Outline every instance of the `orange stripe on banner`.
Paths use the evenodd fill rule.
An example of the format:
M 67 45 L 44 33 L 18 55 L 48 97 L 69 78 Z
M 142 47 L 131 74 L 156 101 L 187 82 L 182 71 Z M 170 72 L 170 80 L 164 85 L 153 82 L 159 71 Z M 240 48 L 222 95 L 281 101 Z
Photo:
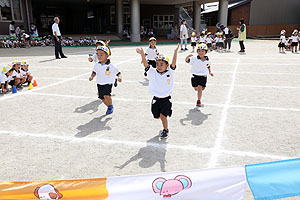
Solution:
M 98 178 L 96 179 L 88 179 L 68 180 L 46 181 L 19 182 L 0 182 L 0 200 L 35 200 L 39 199 L 43 200 L 50 199 L 73 200 L 105 200 L 108 196 L 108 191 L 106 187 L 106 178 Z

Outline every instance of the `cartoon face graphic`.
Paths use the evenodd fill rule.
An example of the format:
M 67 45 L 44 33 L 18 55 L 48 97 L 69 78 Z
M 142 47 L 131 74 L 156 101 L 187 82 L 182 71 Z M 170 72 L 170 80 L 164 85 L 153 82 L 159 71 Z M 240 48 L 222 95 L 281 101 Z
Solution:
M 154 180 L 152 184 L 153 190 L 155 193 L 159 193 L 165 198 L 169 198 L 174 195 L 175 195 L 181 191 L 190 188 L 192 185 L 191 179 L 183 175 L 178 175 L 180 176 L 176 176 L 174 179 L 166 180 L 165 178 L 161 178 L 161 177 Z
M 47 184 L 40 187 L 37 187 L 34 192 L 34 194 L 38 199 L 43 200 L 57 200 L 62 198 L 64 196 L 53 186 L 49 184 Z

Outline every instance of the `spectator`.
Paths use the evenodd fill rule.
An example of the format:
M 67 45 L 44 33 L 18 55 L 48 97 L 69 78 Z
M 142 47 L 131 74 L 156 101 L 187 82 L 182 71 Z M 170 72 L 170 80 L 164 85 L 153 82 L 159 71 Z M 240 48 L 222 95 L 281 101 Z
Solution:
M 10 37 L 12 37 L 16 36 L 15 27 L 14 28 L 15 22 L 16 21 L 12 21 L 9 26 L 9 33 Z
M 181 42 L 180 47 L 181 45 L 181 50 L 188 50 L 187 47 L 188 31 L 186 25 L 186 21 L 184 18 L 182 21 L 182 24 L 180 28 L 180 36 Z M 183 41 L 185 41 L 185 49 L 182 48 L 183 44 Z
M 30 32 L 31 38 L 39 37 L 37 27 L 35 24 L 31 23 L 30 28 Z

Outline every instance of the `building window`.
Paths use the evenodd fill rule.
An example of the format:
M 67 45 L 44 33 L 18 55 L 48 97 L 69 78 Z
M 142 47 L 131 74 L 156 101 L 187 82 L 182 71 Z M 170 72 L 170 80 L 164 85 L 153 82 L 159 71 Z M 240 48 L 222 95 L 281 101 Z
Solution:
M 160 29 L 166 29 L 171 28 L 174 24 L 174 15 L 154 15 L 153 18 L 153 28 Z
M 21 0 L 0 0 L 0 21 L 13 21 L 11 20 L 18 21 L 23 21 L 22 8 Z
M 126 25 L 130 24 L 130 7 L 128 6 L 123 6 L 123 23 Z M 114 6 L 110 6 L 110 24 L 112 25 L 116 25 L 117 18 L 116 17 L 116 9 L 115 11 L 116 7 Z

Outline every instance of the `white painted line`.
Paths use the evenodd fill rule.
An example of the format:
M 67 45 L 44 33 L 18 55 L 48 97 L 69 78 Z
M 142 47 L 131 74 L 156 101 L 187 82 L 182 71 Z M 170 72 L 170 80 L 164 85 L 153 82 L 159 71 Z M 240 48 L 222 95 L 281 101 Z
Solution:
M 219 127 L 217 134 L 217 136 L 214 147 L 213 146 L 213 151 L 209 161 L 208 165 L 210 168 L 215 167 L 218 161 L 218 157 L 220 153 L 222 142 L 222 138 L 223 140 L 225 126 L 226 124 L 228 111 L 230 103 L 231 103 L 232 95 L 234 88 L 235 81 L 236 77 L 236 74 L 240 60 L 239 57 L 236 62 L 235 68 L 234 71 L 232 78 L 232 80 L 227 98 L 221 115 L 221 119 Z
M 286 75 L 295 76 L 300 76 L 300 73 L 293 73 L 275 72 L 235 72 L 236 74 L 247 74 L 264 75 L 275 75 L 288 76 Z M 42 70 L 49 69 L 67 69 L 84 70 L 88 70 L 92 69 L 93 66 L 91 64 L 91 67 L 58 67 L 48 66 L 45 68 L 46 67 L 35 66 L 31 66 L 31 69 L 44 69 Z M 143 72 L 145 71 L 141 68 L 142 69 L 120 69 L 121 73 L 122 71 L 127 72 Z M 234 72 L 230 71 L 213 71 L 214 73 L 219 74 L 233 74 Z M 181 72 L 186 73 L 186 72 L 190 73 L 190 71 L 188 70 L 177 70 L 177 72 Z M 132 60 L 134 60 L 133 58 Z
M 199 153 L 212 153 L 214 149 L 210 148 L 202 148 L 195 145 L 187 145 L 165 144 L 161 144 L 145 142 L 137 142 L 121 140 L 112 140 L 108 139 L 91 137 L 77 138 L 73 136 L 66 136 L 54 135 L 50 133 L 45 134 L 41 133 L 35 133 L 17 132 L 0 130 L 0 135 L 6 135 L 16 137 L 28 137 L 48 139 L 63 141 L 67 143 L 81 143 L 85 142 L 94 143 L 100 143 L 106 145 L 121 145 L 134 147 L 141 148 L 147 146 L 154 147 L 160 149 L 173 149 L 189 151 L 193 151 Z M 258 157 L 265 158 L 269 158 L 281 160 L 288 159 L 292 159 L 292 157 L 275 155 L 267 154 L 262 154 L 254 152 L 235 151 L 231 150 L 222 150 L 221 154 L 226 154 L 245 157 L 252 157 L 256 158 Z M 67 135 L 66 133 L 62 135 Z
M 29 94 L 33 92 L 33 91 L 37 91 L 54 86 L 64 83 L 69 81 L 74 80 L 82 76 L 87 75 L 91 73 L 91 71 L 90 71 L 86 73 L 85 73 L 69 78 L 65 79 L 61 81 L 56 82 L 52 84 L 46 86 L 35 88 L 34 90 L 30 90 L 23 92 L 19 92 L 16 94 L 11 94 L 0 98 L 0 102 L 1 101 L 15 97 L 26 94 Z M 117 63 L 118 64 L 114 64 L 117 66 L 132 60 L 136 59 L 138 58 L 133 58 L 131 59 Z
M 276 88 L 283 89 L 300 89 L 300 87 L 288 86 L 283 86 L 265 85 L 247 85 L 237 84 L 239 85 L 235 85 L 235 87 L 246 87 L 263 88 L 271 88 L 278 89 Z M 45 77 L 36 77 L 37 80 L 61 80 L 65 78 L 61 78 Z M 145 82 L 143 81 L 137 81 L 127 80 L 123 80 L 122 83 L 128 83 L 137 84 Z M 209 86 L 220 86 L 227 87 L 231 85 L 229 84 L 206 84 Z M 186 82 L 174 82 L 175 85 L 191 85 L 190 83 Z M 88 79 L 84 79 L 80 78 L 82 79 L 75 79 L 75 81 L 89 81 Z
M 271 107 L 258 106 L 238 105 L 232 105 L 232 104 L 228 106 L 231 108 L 239 108 L 258 109 L 272 110 L 279 111 L 289 111 L 300 112 L 300 109 L 296 108 L 291 108 Z M 32 93 L 26 93 L 32 95 L 46 96 L 61 97 L 66 98 L 85 99 L 97 99 L 97 97 L 95 95 L 94 97 L 90 96 L 84 96 L 68 95 L 56 94 L 42 93 L 38 93 L 33 91 Z M 141 99 L 132 99 L 114 98 L 113 96 L 113 101 L 121 101 L 140 102 L 150 102 L 151 100 L 152 99 L 147 100 Z M 190 105 L 195 105 L 195 103 L 189 102 L 185 102 L 173 101 L 171 102 L 175 104 Z M 205 103 L 204 105 L 206 106 L 219 107 L 223 108 L 226 105 L 222 104 L 209 104 Z

